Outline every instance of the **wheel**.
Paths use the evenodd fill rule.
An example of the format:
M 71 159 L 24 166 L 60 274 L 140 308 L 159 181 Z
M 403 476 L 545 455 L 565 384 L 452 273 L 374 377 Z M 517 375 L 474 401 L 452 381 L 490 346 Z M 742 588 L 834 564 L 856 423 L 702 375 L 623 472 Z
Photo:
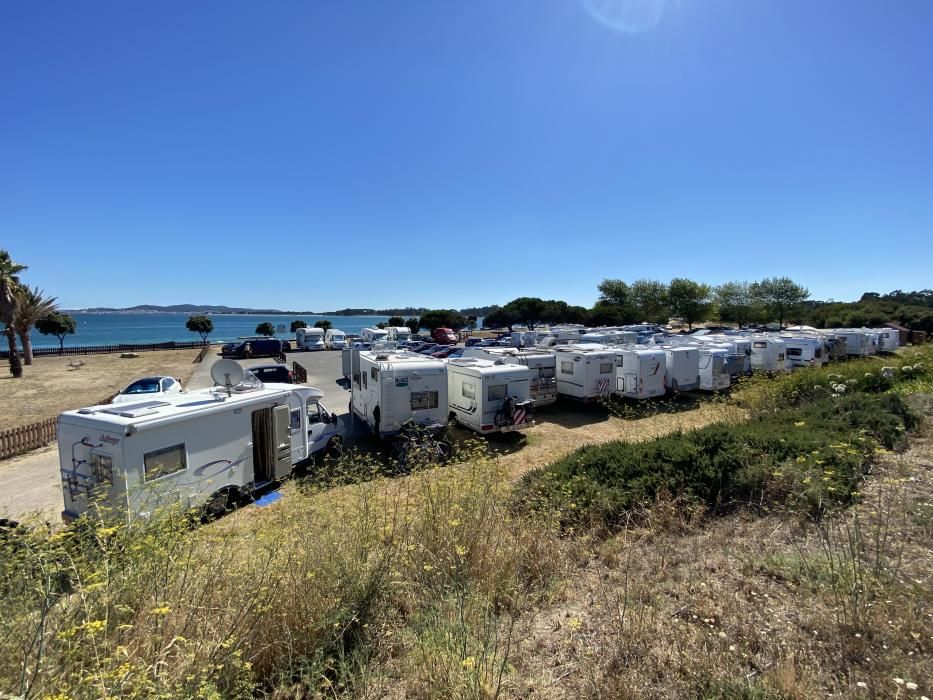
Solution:
M 202 511 L 204 519 L 209 520 L 214 520 L 229 512 L 232 508 L 231 490 L 223 490 L 214 493 L 202 507 Z

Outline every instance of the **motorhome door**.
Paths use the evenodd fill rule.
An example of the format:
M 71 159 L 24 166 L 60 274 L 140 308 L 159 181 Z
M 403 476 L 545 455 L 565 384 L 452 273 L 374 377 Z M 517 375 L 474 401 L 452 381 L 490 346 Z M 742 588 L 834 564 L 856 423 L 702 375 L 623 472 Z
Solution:
M 273 407 L 273 428 L 275 451 L 275 479 L 282 479 L 291 472 L 291 443 L 290 420 L 290 407 L 286 404 Z

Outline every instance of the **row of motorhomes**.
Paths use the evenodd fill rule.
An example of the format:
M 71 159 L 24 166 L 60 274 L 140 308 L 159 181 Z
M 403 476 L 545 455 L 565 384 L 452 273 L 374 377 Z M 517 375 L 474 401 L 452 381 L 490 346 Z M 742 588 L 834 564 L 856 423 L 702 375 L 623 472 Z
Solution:
M 465 347 L 458 359 L 442 360 L 399 349 L 393 342 L 377 342 L 348 351 L 351 413 L 382 439 L 400 433 L 407 424 L 443 427 L 451 420 L 482 434 L 522 430 L 534 424 L 536 410 L 562 397 L 587 402 L 615 395 L 640 400 L 682 391 L 717 391 L 727 388 L 736 377 L 755 371 L 780 372 L 824 363 L 833 358 L 858 357 L 898 349 L 898 332 L 884 329 L 788 329 L 779 333 L 728 333 L 664 337 L 649 329 L 552 329 L 533 347 Z M 212 367 L 215 388 L 169 395 L 158 400 L 96 406 L 63 413 L 58 421 L 58 441 L 66 520 L 72 520 L 101 502 L 133 519 L 173 504 L 222 510 L 229 499 L 252 493 L 322 453 L 339 454 L 342 440 L 335 415 L 322 405 L 323 392 L 303 385 L 265 384 L 245 376 L 235 361 L 222 359 Z M 630 343 L 632 331 L 644 342 Z
M 560 396 L 587 402 L 615 395 L 640 401 L 682 391 L 718 391 L 728 388 L 736 378 L 757 371 L 777 373 L 826 363 L 832 358 L 855 357 L 898 349 L 898 331 L 883 329 L 791 329 L 776 333 L 728 333 L 662 337 L 653 328 L 637 329 L 553 329 L 533 334 L 538 344 L 530 348 L 528 333 L 521 333 L 516 347 L 466 347 L 458 359 L 438 359 L 408 352 L 389 342 L 348 349 L 344 372 L 351 385 L 351 414 L 365 423 L 380 439 L 397 434 L 408 421 L 421 425 L 441 425 L 450 419 L 481 434 L 518 430 L 533 425 L 534 409 L 554 402 Z M 641 333 L 642 344 L 631 342 Z

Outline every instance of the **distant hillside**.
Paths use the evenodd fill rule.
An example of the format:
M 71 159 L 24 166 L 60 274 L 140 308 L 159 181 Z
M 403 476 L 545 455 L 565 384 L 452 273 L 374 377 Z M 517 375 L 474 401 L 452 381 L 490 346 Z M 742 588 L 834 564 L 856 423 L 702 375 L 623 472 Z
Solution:
M 142 304 L 130 307 L 117 308 L 111 307 L 94 307 L 64 310 L 67 313 L 112 314 L 121 313 L 168 313 L 191 314 L 239 314 L 344 316 L 388 316 L 419 317 L 429 310 L 423 307 L 409 307 L 393 309 L 349 308 L 326 312 L 271 309 L 257 309 L 242 307 L 231 307 L 223 305 L 199 305 L 195 304 L 159 305 Z M 479 307 L 460 310 L 463 315 L 481 316 L 498 307 Z

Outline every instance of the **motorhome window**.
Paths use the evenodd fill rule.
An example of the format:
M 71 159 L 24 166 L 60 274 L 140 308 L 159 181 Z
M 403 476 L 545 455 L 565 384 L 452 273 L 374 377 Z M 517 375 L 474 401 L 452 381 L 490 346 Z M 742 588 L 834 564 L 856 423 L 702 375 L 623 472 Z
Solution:
M 91 470 L 95 477 L 99 482 L 113 484 L 112 461 L 112 457 L 108 455 L 100 455 L 96 454 L 91 456 Z
M 322 421 L 321 412 L 321 408 L 319 404 L 310 402 L 307 405 L 308 424 L 315 424 Z
M 795 348 L 791 347 L 786 349 L 787 356 L 792 357 L 801 357 L 803 353 L 801 348 Z
M 360 373 L 354 373 L 354 384 L 358 387 L 360 387 L 361 380 L 360 377 L 361 377 Z
M 753 344 L 755 348 L 767 348 L 767 343 L 765 342 L 757 341 Z
M 185 443 L 159 449 L 144 454 L 144 478 L 147 483 L 171 474 L 187 470 Z
M 290 412 L 290 430 L 295 431 L 300 429 L 300 422 L 301 414 L 300 409 L 292 409 Z
M 371 367 L 371 378 L 374 382 L 378 380 L 378 369 L 374 366 L 375 367 Z
M 568 374 L 572 375 L 574 373 L 573 366 L 573 362 L 569 361 L 561 361 L 561 374 Z
M 778 356 L 778 362 L 781 362 L 785 360 L 785 354 L 783 353 L 779 353 Z
M 507 385 L 490 385 L 487 390 L 487 400 L 492 401 L 502 400 L 505 398 L 507 390 Z
M 163 392 L 168 391 L 175 383 L 173 379 L 169 378 L 162 379 L 162 388 Z
M 622 367 L 624 364 L 624 356 L 620 355 L 616 357 L 615 363 L 617 367 Z
M 411 410 L 421 410 L 436 409 L 438 406 L 438 392 L 434 391 L 427 391 L 423 392 L 411 392 Z
M 462 393 L 463 397 L 471 399 L 475 399 L 475 385 L 471 383 L 465 382 L 462 385 Z
M 612 361 L 607 363 L 600 363 L 600 367 L 599 372 L 603 374 L 613 373 L 613 365 Z

